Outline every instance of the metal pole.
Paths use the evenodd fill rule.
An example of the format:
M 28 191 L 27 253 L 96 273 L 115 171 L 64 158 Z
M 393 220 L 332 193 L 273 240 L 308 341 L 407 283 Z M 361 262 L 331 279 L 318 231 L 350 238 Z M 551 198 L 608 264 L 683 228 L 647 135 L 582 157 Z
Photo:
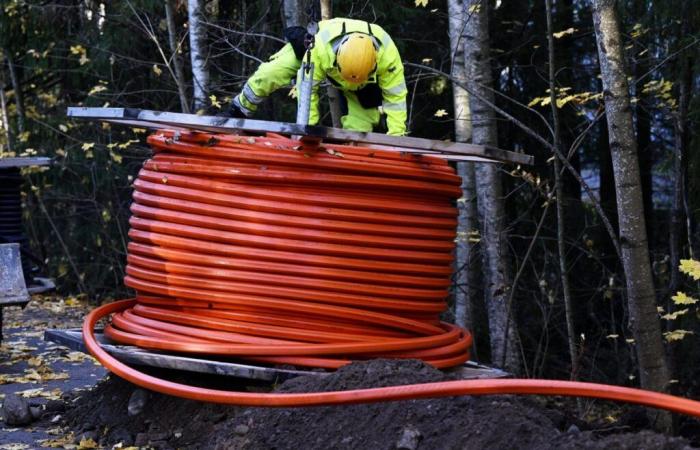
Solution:
M 308 61 L 300 70 L 301 76 L 297 88 L 298 99 L 297 106 L 297 118 L 296 123 L 300 125 L 308 125 L 309 121 L 313 82 L 314 64 Z

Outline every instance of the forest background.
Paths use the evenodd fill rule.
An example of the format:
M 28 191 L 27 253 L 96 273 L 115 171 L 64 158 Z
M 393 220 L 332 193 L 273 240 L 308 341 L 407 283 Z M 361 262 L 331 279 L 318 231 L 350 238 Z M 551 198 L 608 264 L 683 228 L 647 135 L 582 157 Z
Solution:
M 700 311 L 696 297 L 700 296 L 700 226 L 700 155 L 698 151 L 700 13 L 694 0 L 649 1 L 563 0 L 379 0 L 334 2 L 333 16 L 358 18 L 379 24 L 392 35 L 404 60 L 408 92 L 410 135 L 487 144 L 534 155 L 534 167 L 461 163 L 457 169 L 464 179 L 449 318 L 476 331 L 474 357 L 526 376 L 599 381 L 700 395 Z M 0 156 L 42 156 L 54 158 L 52 167 L 25 169 L 24 218 L 42 273 L 55 277 L 61 293 L 83 295 L 97 303 L 130 296 L 124 284 L 131 184 L 149 153 L 143 129 L 67 120 L 66 106 L 105 106 L 213 113 L 225 107 L 257 66 L 283 45 L 282 29 L 309 21 L 307 1 L 60 0 L 2 0 L 0 12 Z M 257 118 L 294 122 L 295 102 L 287 87 L 263 104 Z M 325 124 L 332 121 L 326 105 Z

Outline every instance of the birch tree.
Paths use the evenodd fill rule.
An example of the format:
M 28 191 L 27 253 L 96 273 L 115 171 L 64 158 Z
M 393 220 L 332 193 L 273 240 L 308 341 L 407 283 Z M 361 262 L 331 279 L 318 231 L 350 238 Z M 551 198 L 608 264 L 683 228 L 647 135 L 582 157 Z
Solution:
M 204 10 L 205 6 L 204 2 L 199 0 L 188 0 L 188 23 L 190 42 L 190 54 L 192 70 L 193 88 L 194 88 L 193 95 L 194 110 L 198 110 L 205 107 L 207 103 L 207 96 L 209 80 L 209 74 L 206 65 L 206 59 L 207 55 L 206 46 L 206 31 Z
M 285 27 L 300 26 L 304 26 L 304 0 L 283 0 L 283 15 Z
M 12 50 L 7 47 L 4 51 L 14 95 L 17 117 L 17 129 L 19 133 L 23 133 L 25 130 L 25 116 L 24 96 L 22 90 L 22 86 L 12 54 Z
M 489 329 L 492 360 L 495 364 L 502 366 L 516 373 L 520 365 L 514 320 L 509 318 L 511 308 L 507 300 L 512 279 L 510 271 L 505 228 L 505 212 L 502 183 L 499 166 L 494 164 L 475 164 L 478 210 L 481 218 L 483 265 L 485 301 L 489 317 Z M 469 97 L 472 123 L 472 140 L 473 144 L 490 145 L 497 145 L 497 134 L 494 110 L 476 97 L 481 97 L 493 105 L 494 99 L 490 60 L 489 9 L 490 2 L 486 0 L 466 0 L 465 49 L 465 62 L 467 69 L 467 88 L 475 94 Z
M 636 139 L 634 133 L 623 47 L 614 0 L 593 0 L 593 16 L 603 88 L 605 107 L 615 182 L 620 239 L 622 246 L 622 261 L 626 282 L 630 326 L 634 336 L 639 366 L 641 387 L 655 391 L 665 391 L 669 381 L 669 373 L 662 343 L 661 329 L 657 315 L 656 300 L 649 258 Z
M 474 289 L 477 277 L 475 272 L 476 266 L 472 263 L 474 250 L 474 246 L 470 241 L 470 235 L 478 229 L 474 164 L 467 162 L 457 163 L 457 170 L 462 179 L 462 197 L 458 202 L 459 215 L 458 220 L 455 266 L 455 324 L 465 328 L 472 329 L 472 305 L 475 295 Z M 465 3 L 461 0 L 448 0 L 450 46 L 452 59 L 451 74 L 455 82 L 452 87 L 454 108 L 455 138 L 456 142 L 468 142 L 471 138 L 471 123 L 469 115 L 469 97 L 467 92 L 462 86 L 466 85 L 467 77 L 464 55 L 464 32 L 466 25 Z
M 0 66 L 0 124 L 3 129 L 3 133 L 5 136 L 5 146 L 4 150 L 10 152 L 13 150 L 12 135 L 10 128 L 8 113 L 7 103 L 5 93 L 5 86 L 4 71 L 2 70 L 2 66 Z

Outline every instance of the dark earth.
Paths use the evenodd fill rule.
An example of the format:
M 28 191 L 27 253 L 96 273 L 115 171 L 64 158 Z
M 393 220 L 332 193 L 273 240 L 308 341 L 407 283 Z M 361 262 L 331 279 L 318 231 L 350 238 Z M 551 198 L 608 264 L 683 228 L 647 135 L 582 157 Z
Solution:
M 185 400 L 145 391 L 117 377 L 109 376 L 91 359 L 41 341 L 41 331 L 48 326 L 76 327 L 88 306 L 81 302 L 52 298 L 35 300 L 26 310 L 5 319 L 6 341 L 0 356 L 0 392 L 7 397 L 31 389 L 27 401 L 34 406 L 33 423 L 23 426 L 3 425 L 0 441 L 0 450 L 18 450 L 48 447 L 82 449 L 92 448 L 219 449 L 471 449 L 497 448 L 518 449 L 689 449 L 700 443 L 700 436 L 671 437 L 643 429 L 645 416 L 641 408 L 625 407 L 604 402 L 587 402 L 589 413 L 586 422 L 577 418 L 571 401 L 554 398 L 503 396 L 449 398 L 392 402 L 376 404 L 296 409 L 228 407 Z M 451 377 L 418 361 L 377 360 L 352 364 L 325 377 L 307 376 L 289 380 L 272 388 L 279 392 L 307 392 L 341 390 L 447 380 Z M 228 389 L 267 392 L 271 387 L 240 380 L 161 372 L 157 374 L 177 381 Z

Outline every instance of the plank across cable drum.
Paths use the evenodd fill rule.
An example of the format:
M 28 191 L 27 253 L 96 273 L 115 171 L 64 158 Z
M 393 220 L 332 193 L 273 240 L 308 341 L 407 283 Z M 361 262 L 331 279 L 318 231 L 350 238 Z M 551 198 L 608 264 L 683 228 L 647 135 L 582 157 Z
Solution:
M 105 332 L 113 340 L 146 348 L 227 357 L 264 364 L 289 364 L 334 369 L 353 361 L 372 358 L 418 358 L 441 369 L 467 361 L 472 337 L 466 331 L 438 320 L 446 307 L 456 226 L 454 201 L 460 196 L 460 179 L 443 159 L 337 144 L 308 148 L 282 135 L 246 136 L 160 131 L 147 139 L 155 155 L 145 163 L 134 185 L 126 284 L 138 292 L 133 306 L 114 314 Z

